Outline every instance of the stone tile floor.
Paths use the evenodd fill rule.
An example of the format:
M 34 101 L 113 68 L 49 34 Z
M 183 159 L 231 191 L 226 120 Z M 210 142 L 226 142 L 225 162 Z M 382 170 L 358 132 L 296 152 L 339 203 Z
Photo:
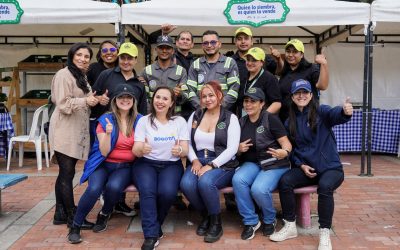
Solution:
M 106 232 L 96 233 L 89 231 L 83 231 L 84 242 L 78 245 L 70 245 L 66 240 L 67 230 L 66 226 L 53 226 L 52 221 L 55 201 L 54 194 L 54 185 L 58 171 L 57 164 L 37 172 L 36 159 L 32 158 L 24 158 L 24 168 L 17 167 L 17 158 L 13 158 L 10 173 L 25 173 L 29 176 L 27 180 L 2 191 L 2 205 L 3 213 L 0 217 L 0 249 L 140 249 L 143 239 L 140 224 L 140 217 L 128 218 L 122 215 L 113 215 Z M 400 159 L 393 156 L 379 155 L 372 155 L 372 177 L 360 177 L 360 154 L 344 154 L 342 158 L 346 175 L 345 181 L 335 194 L 335 212 L 331 237 L 334 249 L 400 249 Z M 212 244 L 203 243 L 202 238 L 194 234 L 199 217 L 195 212 L 186 211 L 180 212 L 172 208 L 164 227 L 165 235 L 157 249 L 310 249 L 317 249 L 318 241 L 318 227 L 316 210 L 317 196 L 313 195 L 312 200 L 313 228 L 299 231 L 299 237 L 279 243 L 271 242 L 259 232 L 253 240 L 244 241 L 239 238 L 242 228 L 240 216 L 234 212 L 223 211 L 223 222 L 224 234 L 220 241 Z M 74 190 L 76 203 L 87 185 L 77 185 Z M 97 204 L 87 218 L 94 221 L 101 205 Z M 130 192 L 127 198 L 128 204 L 132 206 L 138 195 Z M 6 173 L 6 162 L 0 158 L 0 173 Z M 76 184 L 82 170 L 82 163 L 78 163 Z M 275 195 L 276 206 L 279 211 L 279 198 Z

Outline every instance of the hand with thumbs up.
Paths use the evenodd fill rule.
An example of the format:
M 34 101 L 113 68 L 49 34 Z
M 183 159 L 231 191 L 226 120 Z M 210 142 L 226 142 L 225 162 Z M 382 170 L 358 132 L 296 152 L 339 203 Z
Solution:
M 316 55 L 315 58 L 315 63 L 322 65 L 327 65 L 327 62 L 326 57 L 324 53 L 324 48 L 322 48 L 321 53 Z
M 106 123 L 106 127 L 105 131 L 107 135 L 110 135 L 112 133 L 113 129 L 113 125 L 109 120 L 108 118 L 105 118 L 107 125 Z
M 106 89 L 106 90 L 102 95 L 97 97 L 99 101 L 100 104 L 104 106 L 108 105 L 109 101 L 108 93 L 108 89 Z
M 145 141 L 143 145 L 143 150 L 142 148 L 143 155 L 149 154 L 152 150 L 152 148 L 150 144 L 148 142 L 147 138 L 145 138 Z
M 175 145 L 172 147 L 171 152 L 173 156 L 177 157 L 181 156 L 180 155 L 183 151 L 183 149 L 181 145 L 180 147 L 179 140 L 178 138 L 176 141 L 175 139 Z
M 97 91 L 93 92 L 93 94 L 86 97 L 86 104 L 91 107 L 92 107 L 98 104 L 98 100 L 95 96 L 96 92 Z
M 343 111 L 345 115 L 351 116 L 353 113 L 353 107 L 351 102 L 350 101 L 350 97 L 347 97 L 343 105 Z
M 279 51 L 272 46 L 268 47 L 270 48 L 270 52 L 271 54 L 275 59 L 275 60 L 279 61 L 281 59 L 281 55 Z

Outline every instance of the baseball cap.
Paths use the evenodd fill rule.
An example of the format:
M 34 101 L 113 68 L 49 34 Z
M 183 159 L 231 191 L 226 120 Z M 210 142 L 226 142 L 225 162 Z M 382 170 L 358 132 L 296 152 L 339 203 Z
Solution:
M 127 54 L 133 57 L 137 57 L 138 55 L 138 51 L 137 47 L 133 43 L 127 42 L 120 45 L 118 56 L 119 56 L 123 54 Z
M 243 33 L 249 36 L 252 36 L 252 32 L 250 28 L 244 27 L 242 27 L 238 28 L 235 32 L 235 38 L 238 34 Z
M 133 88 L 133 87 L 128 84 L 124 83 L 119 83 L 121 84 L 117 84 L 117 85 L 114 89 L 112 94 L 113 98 L 117 98 L 124 95 L 129 95 L 135 98 L 136 100 L 136 94 Z
M 265 95 L 263 91 L 259 88 L 255 87 L 248 89 L 246 93 L 245 91 L 244 97 L 248 97 L 254 100 L 259 101 L 257 100 L 264 101 L 265 99 Z
M 311 83 L 307 81 L 308 80 L 300 79 L 293 82 L 291 88 L 291 93 L 293 94 L 299 90 L 302 89 L 306 90 L 308 92 L 312 92 Z
M 265 54 L 264 50 L 258 47 L 254 47 L 250 49 L 249 49 L 247 53 L 246 52 L 245 56 L 250 55 L 256 60 L 259 61 L 264 61 L 265 59 Z
M 164 45 L 174 48 L 174 44 L 172 38 L 170 36 L 166 35 L 162 35 L 157 38 L 157 45 L 156 45 L 157 47 L 163 45 Z
M 291 45 L 295 47 L 296 50 L 301 52 L 304 53 L 304 45 L 302 41 L 301 43 L 301 41 L 297 39 L 292 39 L 294 40 L 290 40 L 287 44 L 286 42 L 285 49 L 289 46 Z

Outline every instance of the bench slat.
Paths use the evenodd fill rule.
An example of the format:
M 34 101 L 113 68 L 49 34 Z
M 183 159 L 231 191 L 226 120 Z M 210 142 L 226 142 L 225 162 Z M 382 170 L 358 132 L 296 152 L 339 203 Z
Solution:
M 28 176 L 24 174 L 0 174 L 0 189 L 4 189 L 11 186 L 15 185 L 15 184 L 24 180 L 28 178 Z

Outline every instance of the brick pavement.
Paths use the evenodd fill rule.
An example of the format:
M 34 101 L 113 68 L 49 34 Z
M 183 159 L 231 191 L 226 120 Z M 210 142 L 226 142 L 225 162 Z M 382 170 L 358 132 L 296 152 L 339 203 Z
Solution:
M 335 249 L 400 249 L 400 196 L 398 190 L 400 186 L 400 159 L 391 156 L 373 155 L 372 166 L 373 177 L 359 177 L 360 165 L 360 155 L 342 155 L 342 161 L 352 165 L 345 165 L 346 178 L 343 184 L 337 191 L 335 195 L 335 212 L 331 237 Z M 202 238 L 195 234 L 196 224 L 200 218 L 193 212 L 178 212 L 172 209 L 165 229 L 165 236 L 157 249 L 308 249 L 317 249 L 318 235 L 313 231 L 301 231 L 299 237 L 279 243 L 271 242 L 259 232 L 252 241 L 244 241 L 239 238 L 242 229 L 240 217 L 232 212 L 223 211 L 223 218 L 224 235 L 218 243 L 209 244 L 203 243 Z M 76 246 L 71 245 L 66 242 L 67 230 L 65 226 L 52 226 L 53 207 L 34 223 L 9 249 L 136 249 L 140 249 L 143 237 L 141 232 L 129 230 L 134 225 L 139 226 L 139 217 L 135 217 L 132 222 L 122 215 L 114 215 L 110 221 L 107 231 L 97 234 L 90 231 L 83 231 L 84 242 Z M 5 213 L 16 213 L 20 216 L 27 212 L 32 211 L 36 204 L 46 199 L 51 200 L 58 166 L 52 166 L 48 169 L 44 168 L 42 172 L 38 172 L 35 166 L 35 159 L 25 159 L 24 163 L 27 167 L 17 168 L 14 160 L 10 172 L 21 172 L 28 173 L 29 177 L 26 181 L 3 191 L 3 208 Z M 76 203 L 85 188 L 84 185 L 75 187 Z M 93 221 L 100 208 L 98 203 L 87 218 Z M 312 212 L 316 214 L 316 194 L 312 199 Z M 128 199 L 130 205 L 136 199 L 135 194 L 129 193 Z M 0 239 L 6 230 L 1 227 L 3 215 L 0 219 Z M 313 218 L 313 225 L 317 225 L 317 218 Z M 0 173 L 5 172 L 5 167 L 0 167 Z M 5 166 L 4 160 L 0 160 L 0 166 Z M 276 204 L 279 208 L 279 201 L 276 196 Z M 82 164 L 79 164 L 78 171 L 82 169 Z

